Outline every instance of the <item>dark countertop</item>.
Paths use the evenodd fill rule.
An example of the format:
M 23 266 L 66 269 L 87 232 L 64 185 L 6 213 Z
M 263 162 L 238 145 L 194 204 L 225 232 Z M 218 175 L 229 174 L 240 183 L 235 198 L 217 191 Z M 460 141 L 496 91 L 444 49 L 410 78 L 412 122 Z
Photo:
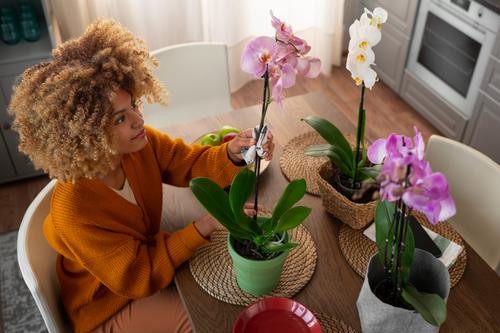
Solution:
M 473 0 L 475 1 L 482 5 L 498 14 L 500 14 L 500 0 Z

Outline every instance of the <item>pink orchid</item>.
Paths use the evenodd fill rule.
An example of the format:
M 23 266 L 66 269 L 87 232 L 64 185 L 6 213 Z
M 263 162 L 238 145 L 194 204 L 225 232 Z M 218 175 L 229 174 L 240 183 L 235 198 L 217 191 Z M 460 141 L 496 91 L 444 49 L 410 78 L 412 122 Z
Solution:
M 275 65 L 271 65 L 269 69 L 270 74 L 270 78 L 272 89 L 271 95 L 274 101 L 278 104 L 281 111 L 284 111 L 282 100 L 284 96 L 283 89 L 289 88 L 295 84 L 296 78 L 296 73 L 294 68 L 290 63 L 286 63 L 281 66 Z
M 429 221 L 434 224 L 438 222 L 449 218 L 456 213 L 454 201 L 450 195 L 446 179 L 442 173 L 432 171 L 430 164 L 424 158 L 425 145 L 421 133 L 414 127 L 415 135 L 413 139 L 402 135 L 391 134 L 387 139 L 378 139 L 369 147 L 367 155 L 372 163 L 384 163 L 377 179 L 380 183 L 380 193 L 382 200 L 395 201 L 401 199 L 409 207 L 425 214 Z
M 321 61 L 317 58 L 305 56 L 311 48 L 306 41 L 294 35 L 291 27 L 276 17 L 270 12 L 272 18 L 271 23 L 276 30 L 276 40 L 269 37 L 262 36 L 254 39 L 245 47 L 241 57 L 241 67 L 243 71 L 261 77 L 267 72 L 269 76 L 269 83 L 271 87 L 271 94 L 272 100 L 278 104 L 282 111 L 283 107 L 282 101 L 284 97 L 284 89 L 288 88 L 294 85 L 296 80 L 296 75 L 299 74 L 309 78 L 313 78 L 319 75 L 321 67 Z
M 309 78 L 313 78 L 319 75 L 321 67 L 321 62 L 318 58 L 308 57 L 298 58 L 298 63 L 296 67 L 298 73 L 304 76 Z
M 303 55 L 307 54 L 310 50 L 311 48 L 307 43 L 306 41 L 296 36 L 293 36 L 291 40 L 291 44 L 296 48 L 299 54 Z
M 414 127 L 415 135 L 413 141 L 408 137 L 391 133 L 387 139 L 377 139 L 369 148 L 367 154 L 369 160 L 375 164 L 381 164 L 387 155 L 399 156 L 403 157 L 412 154 L 416 155 L 418 159 L 423 159 L 425 146 L 421 133 L 416 127 Z
M 284 43 L 288 43 L 293 36 L 293 32 L 291 26 L 287 25 L 282 21 L 276 17 L 274 15 L 271 9 L 270 14 L 272 18 L 271 24 L 276 30 L 276 38 L 280 41 Z
M 241 66 L 242 70 L 248 73 L 253 74 L 260 77 L 265 73 L 267 69 L 267 65 L 275 58 L 278 51 L 278 47 L 276 43 L 271 37 L 262 36 L 254 39 L 246 45 L 241 57 Z
M 445 220 L 456 214 L 456 208 L 453 200 L 449 193 L 448 184 L 445 176 L 441 173 L 437 172 L 429 175 L 421 179 L 418 185 L 409 187 L 405 192 L 402 197 L 406 205 L 425 214 L 428 219 L 432 224 L 436 224 L 440 221 Z

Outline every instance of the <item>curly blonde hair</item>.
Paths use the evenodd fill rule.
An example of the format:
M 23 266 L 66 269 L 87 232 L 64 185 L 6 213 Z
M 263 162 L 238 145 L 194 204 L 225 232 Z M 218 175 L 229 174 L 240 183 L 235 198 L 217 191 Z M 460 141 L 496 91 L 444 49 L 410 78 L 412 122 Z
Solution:
M 15 116 L 13 127 L 19 133 L 20 139 L 19 150 L 30 157 L 36 167 L 44 170 L 51 177 L 63 181 L 74 181 L 81 178 L 95 178 L 110 171 L 113 152 L 111 148 L 111 119 L 109 110 L 112 106 L 112 101 L 118 89 L 123 89 L 130 93 L 132 100 L 139 101 L 143 96 L 149 102 L 157 102 L 165 106 L 168 94 L 159 81 L 152 75 L 151 67 L 157 65 L 157 61 L 149 55 L 144 42 L 115 22 L 108 20 L 98 20 L 87 28 L 84 34 L 78 38 L 67 41 L 53 50 L 53 60 L 33 66 L 24 72 L 19 83 L 14 89 L 13 97 L 9 106 L 9 112 Z

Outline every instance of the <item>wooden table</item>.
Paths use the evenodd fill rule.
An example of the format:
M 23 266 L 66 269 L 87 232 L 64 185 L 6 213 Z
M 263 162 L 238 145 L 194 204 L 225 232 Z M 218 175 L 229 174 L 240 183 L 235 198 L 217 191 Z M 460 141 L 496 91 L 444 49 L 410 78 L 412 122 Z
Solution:
M 307 286 L 293 298 L 314 311 L 328 313 L 342 320 L 358 331 L 361 331 L 356 302 L 363 280 L 348 265 L 342 254 L 338 244 L 339 222 L 325 212 L 319 197 L 307 194 L 300 203 L 314 209 L 305 223 L 316 243 L 318 256 L 316 271 Z M 448 317 L 440 332 L 500 332 L 500 279 L 492 269 L 467 245 L 468 262 L 463 278 L 451 291 L 448 302 Z M 327 118 L 334 123 L 345 133 L 354 133 L 355 125 L 334 107 L 323 93 L 317 92 L 285 99 L 285 113 L 280 112 L 274 103 L 270 107 L 266 119 L 274 135 L 276 146 L 273 160 L 266 172 L 262 174 L 258 201 L 271 208 L 288 183 L 281 171 L 279 161 L 284 145 L 294 137 L 313 129 L 299 119 L 309 115 L 318 115 Z M 192 277 L 187 262 L 178 269 L 175 280 L 179 292 L 188 312 L 192 324 L 196 333 L 231 332 L 233 322 L 244 307 L 227 304 L 214 298 L 201 289 Z M 205 132 L 215 130 L 226 124 L 241 128 L 251 127 L 259 122 L 261 105 L 233 111 L 187 124 L 163 129 L 173 137 L 182 137 L 189 142 Z

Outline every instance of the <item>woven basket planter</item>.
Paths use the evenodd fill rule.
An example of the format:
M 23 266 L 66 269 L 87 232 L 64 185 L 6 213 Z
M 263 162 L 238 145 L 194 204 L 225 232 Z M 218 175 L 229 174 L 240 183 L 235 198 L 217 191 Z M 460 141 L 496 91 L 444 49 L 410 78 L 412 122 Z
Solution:
M 326 211 L 349 226 L 354 229 L 361 229 L 368 225 L 373 219 L 377 201 L 371 201 L 367 203 L 357 203 L 350 200 L 334 188 L 331 184 L 340 171 L 335 167 L 334 167 L 330 161 L 327 161 L 321 165 L 318 170 L 319 175 L 318 179 L 318 183 L 323 205 Z

